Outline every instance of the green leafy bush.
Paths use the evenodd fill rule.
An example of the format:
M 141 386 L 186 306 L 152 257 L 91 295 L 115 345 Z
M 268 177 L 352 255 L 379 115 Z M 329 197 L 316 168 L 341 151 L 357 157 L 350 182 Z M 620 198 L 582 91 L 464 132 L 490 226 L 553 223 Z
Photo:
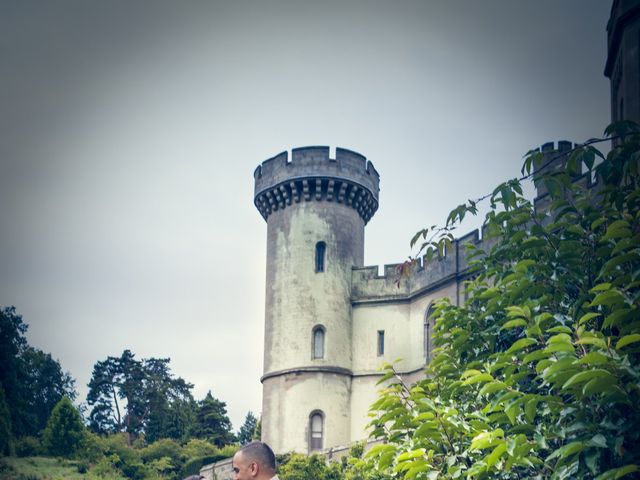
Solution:
M 182 452 L 182 447 L 174 440 L 165 438 L 157 441 L 140 450 L 140 456 L 145 463 L 165 457 L 169 457 L 174 464 L 181 462 Z
M 341 465 L 336 462 L 326 462 L 324 457 L 314 454 L 308 456 L 303 454 L 293 453 L 281 458 L 282 462 L 279 464 L 278 475 L 281 480 L 306 480 L 310 479 L 321 480 L 340 480 L 342 477 Z
M 29 436 L 25 436 L 15 441 L 14 444 L 15 454 L 19 457 L 23 457 L 34 456 L 40 454 L 42 449 L 41 443 L 39 439 L 35 437 Z
M 207 441 L 202 439 L 191 439 L 183 447 L 182 451 L 185 458 L 190 459 L 199 458 L 216 454 L 218 450 L 214 445 Z
M 388 364 L 381 395 L 372 407 L 374 436 L 385 439 L 366 454 L 372 467 L 394 478 L 594 478 L 604 480 L 639 474 L 640 457 L 640 176 L 637 168 L 640 157 L 640 137 L 636 124 L 622 122 L 609 127 L 605 133 L 618 139 L 606 159 L 588 143 L 573 150 L 557 169 L 535 177 L 536 184 L 546 186 L 551 201 L 549 211 L 539 211 L 523 197 L 519 179 L 500 184 L 490 196 L 491 208 L 485 219 L 485 248 L 470 245 L 474 278 L 467 285 L 468 301 L 462 307 L 444 300 L 437 304 L 434 340 L 437 348 L 425 380 L 407 386 Z M 412 242 L 424 237 L 424 250 L 440 252 L 451 238 L 448 228 L 467 214 L 476 212 L 475 202 L 454 209 L 441 236 L 427 238 L 427 229 L 418 233 Z M 598 188 L 587 188 L 585 178 L 576 182 L 582 168 L 598 177 Z M 523 171 L 548 160 L 538 152 L 529 152 Z

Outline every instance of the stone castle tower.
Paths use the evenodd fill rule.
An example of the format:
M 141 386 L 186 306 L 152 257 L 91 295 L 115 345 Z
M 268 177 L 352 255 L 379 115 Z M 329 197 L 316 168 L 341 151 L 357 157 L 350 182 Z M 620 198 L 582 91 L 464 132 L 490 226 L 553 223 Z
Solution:
M 267 222 L 267 252 L 262 431 L 264 440 L 278 452 L 321 449 L 329 445 L 343 445 L 351 441 L 352 314 L 351 295 L 352 267 L 362 267 L 364 259 L 364 227 L 378 208 L 379 177 L 373 165 L 357 153 L 338 148 L 335 159 L 329 159 L 329 147 L 308 147 L 293 150 L 290 160 L 286 151 L 264 162 L 255 171 L 255 205 Z

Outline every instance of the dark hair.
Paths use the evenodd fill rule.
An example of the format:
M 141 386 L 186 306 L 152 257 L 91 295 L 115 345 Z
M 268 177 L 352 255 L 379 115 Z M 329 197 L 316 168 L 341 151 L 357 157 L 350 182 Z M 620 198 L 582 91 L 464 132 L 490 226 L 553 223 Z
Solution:
M 253 441 L 243 446 L 239 451 L 250 461 L 255 461 L 263 467 L 263 468 L 272 470 L 275 474 L 276 466 L 276 462 L 274 453 L 270 447 L 265 443 L 258 441 Z

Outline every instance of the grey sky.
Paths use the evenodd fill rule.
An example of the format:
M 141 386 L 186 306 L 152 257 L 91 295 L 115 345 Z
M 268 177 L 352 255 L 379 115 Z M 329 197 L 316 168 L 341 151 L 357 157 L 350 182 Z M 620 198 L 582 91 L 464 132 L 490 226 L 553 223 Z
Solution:
M 603 74 L 610 0 L 398 1 L 272 2 L 56 1 L 0 0 L 0 305 L 15 305 L 29 325 L 29 343 L 53 354 L 76 379 L 83 397 L 93 364 L 128 347 L 139 357 L 171 357 L 172 372 L 195 384 L 194 395 L 201 399 L 208 390 L 227 403 L 236 430 L 248 410 L 260 412 L 266 225 L 252 204 L 253 170 L 264 159 L 296 146 L 327 145 L 353 149 L 369 157 L 381 175 L 380 209 L 366 229 L 366 264 L 394 263 L 406 259 L 410 236 L 422 226 L 442 222 L 450 209 L 469 198 L 481 196 L 502 180 L 518 176 L 524 152 L 549 140 L 582 140 L 600 135 L 609 118 L 609 86 Z

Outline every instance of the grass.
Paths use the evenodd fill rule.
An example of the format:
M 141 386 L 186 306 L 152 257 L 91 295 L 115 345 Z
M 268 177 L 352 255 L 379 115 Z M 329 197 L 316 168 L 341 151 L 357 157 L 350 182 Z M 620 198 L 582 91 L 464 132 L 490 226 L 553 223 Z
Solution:
M 14 457 L 6 457 L 0 460 L 8 466 L 8 469 L 0 469 L 0 480 L 68 480 L 85 479 L 88 477 L 78 472 L 76 465 L 72 462 L 56 458 L 34 457 L 26 457 L 22 458 Z

